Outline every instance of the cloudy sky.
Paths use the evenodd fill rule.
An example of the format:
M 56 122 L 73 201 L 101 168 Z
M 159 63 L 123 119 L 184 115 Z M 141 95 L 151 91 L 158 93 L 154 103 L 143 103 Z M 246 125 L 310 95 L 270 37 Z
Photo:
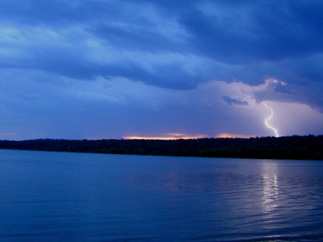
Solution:
M 121 138 L 134 136 L 145 137 L 174 137 L 275 136 L 273 130 L 266 127 L 264 122 L 272 113 L 262 102 L 273 108 L 273 117 L 267 123 L 282 136 L 291 135 L 323 134 L 323 14 L 323 0 L 232 0 L 228 1 L 216 0 L 59 0 L 0 0 L 0 139 L 17 139 L 53 138 L 82 139 Z

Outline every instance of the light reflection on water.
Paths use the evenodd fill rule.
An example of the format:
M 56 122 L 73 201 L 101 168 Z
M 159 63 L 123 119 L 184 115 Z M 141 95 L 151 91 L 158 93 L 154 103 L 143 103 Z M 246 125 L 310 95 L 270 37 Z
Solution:
M 278 177 L 279 176 L 278 171 L 277 163 L 273 162 L 262 162 L 263 175 L 263 208 L 265 213 L 269 213 L 277 207 L 279 206 L 279 184 L 277 176 Z
M 0 241 L 128 241 L 132 240 L 145 241 L 320 241 L 323 235 L 323 163 L 318 161 L 288 161 L 229 159 L 210 159 L 179 157 L 128 156 L 45 152 L 10 151 L 0 150 Z

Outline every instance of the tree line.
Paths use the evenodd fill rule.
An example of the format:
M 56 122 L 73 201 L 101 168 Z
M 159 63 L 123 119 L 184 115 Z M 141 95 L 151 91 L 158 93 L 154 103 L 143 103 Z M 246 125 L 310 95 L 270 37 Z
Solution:
M 323 160 L 323 135 L 317 136 L 310 135 L 306 136 L 293 136 L 274 138 L 276 137 L 237 138 L 207 138 L 184 140 L 122 140 L 113 139 L 91 140 L 74 140 L 52 139 L 41 139 L 18 141 L 0 140 L 0 149 L 36 150 L 43 151 L 85 152 L 92 153 L 125 154 L 148 155 L 183 156 L 212 157 L 245 158 L 282 159 L 300 159 Z

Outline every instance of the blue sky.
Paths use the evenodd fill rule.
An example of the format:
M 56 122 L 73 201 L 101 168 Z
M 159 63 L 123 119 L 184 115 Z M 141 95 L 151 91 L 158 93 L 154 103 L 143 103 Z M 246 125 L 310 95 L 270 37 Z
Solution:
M 283 135 L 323 134 L 323 128 L 323 30 L 323 2 L 315 0 L 268 0 L 195 1 L 157 0 L 54 0 L 0 0 L 0 139 L 60 138 L 77 139 L 121 138 L 131 136 L 150 137 L 199 136 L 216 137 L 225 134 L 233 136 L 273 136 L 273 132 L 265 126 L 264 121 L 271 113 L 262 103 L 264 101 L 273 108 L 274 115 L 270 122 Z

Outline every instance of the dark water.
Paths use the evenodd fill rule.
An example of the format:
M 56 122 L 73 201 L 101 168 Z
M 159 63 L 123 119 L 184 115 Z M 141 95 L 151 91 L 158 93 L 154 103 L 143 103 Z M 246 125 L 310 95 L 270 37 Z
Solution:
M 1 150 L 0 151 L 0 241 L 323 241 L 323 161 L 297 161 L 230 159 L 213 159 L 177 157 L 132 156 Z

